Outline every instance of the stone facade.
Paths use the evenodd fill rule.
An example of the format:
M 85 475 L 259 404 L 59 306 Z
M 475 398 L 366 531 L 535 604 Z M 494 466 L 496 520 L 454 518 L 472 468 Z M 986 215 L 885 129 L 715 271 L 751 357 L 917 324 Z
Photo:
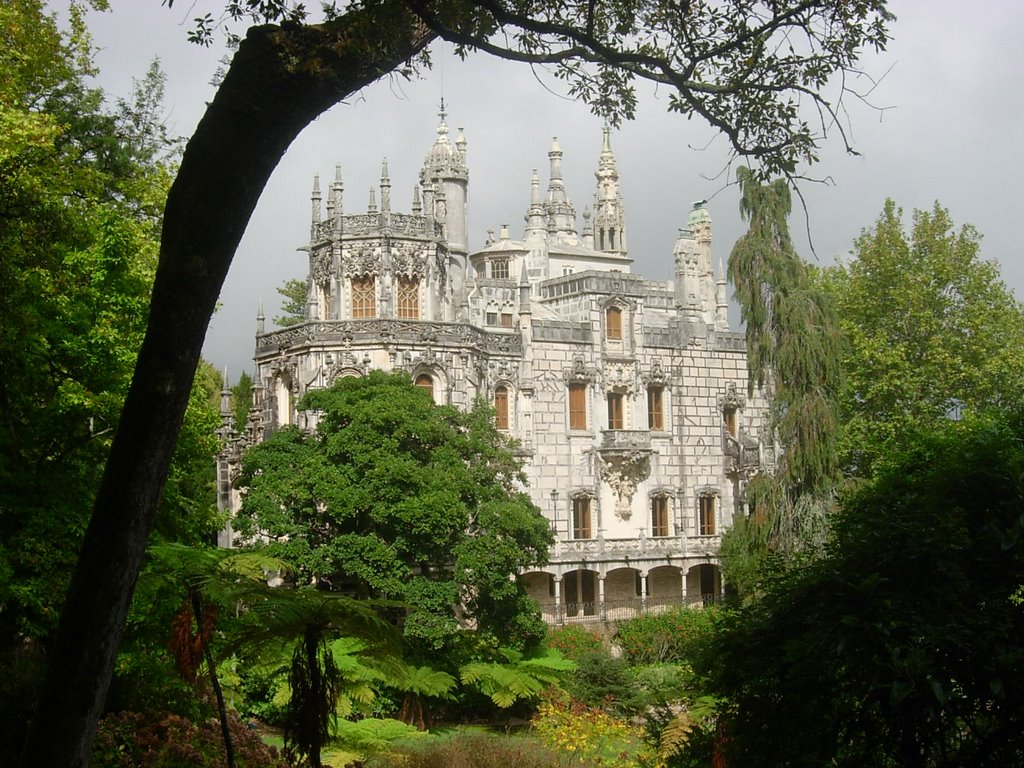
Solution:
M 306 321 L 287 329 L 266 331 L 261 311 L 256 338 L 254 404 L 246 436 L 231 436 L 221 467 L 222 506 L 238 504 L 229 476 L 240 449 L 286 423 L 313 429 L 316 415 L 296 411 L 295 403 L 309 390 L 374 369 L 404 370 L 439 402 L 467 406 L 480 396 L 496 405 L 498 426 L 519 442 L 534 501 L 550 521 L 557 538 L 547 568 L 520 576 L 550 621 L 614 618 L 654 606 L 715 600 L 723 589 L 716 556 L 722 532 L 743 512 L 746 480 L 772 461 L 770 447 L 760 440 L 766 403 L 746 396 L 746 357 L 743 336 L 728 329 L 726 287 L 720 263 L 716 281 L 711 262 L 711 220 L 703 201 L 696 203 L 674 247 L 674 281 L 656 283 L 631 273 L 624 207 L 608 130 L 599 156 L 594 211 L 584 210 L 582 233 L 561 176 L 562 151 L 555 140 L 549 152 L 549 182 L 545 196 L 535 172 L 523 240 L 512 240 L 506 227 L 476 252 L 467 247 L 468 168 L 465 136 L 450 141 L 443 114 L 437 137 L 427 155 L 409 214 L 392 213 L 387 165 L 382 170 L 379 207 L 373 194 L 367 212 L 344 213 L 340 171 L 323 199 L 318 179 L 313 184 Z

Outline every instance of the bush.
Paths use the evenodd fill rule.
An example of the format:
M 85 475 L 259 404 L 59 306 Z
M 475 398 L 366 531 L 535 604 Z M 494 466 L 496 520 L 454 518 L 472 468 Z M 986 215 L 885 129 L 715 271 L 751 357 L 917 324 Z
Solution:
M 107 715 L 101 720 L 90 756 L 90 768 L 222 768 L 226 766 L 220 723 L 215 718 L 196 723 L 169 712 L 120 712 Z M 277 750 L 264 744 L 257 732 L 246 727 L 238 717 L 230 713 L 229 724 L 237 768 L 287 768 L 287 763 L 278 755 Z
M 718 615 L 718 609 L 709 607 L 702 610 L 681 608 L 663 613 L 645 615 L 619 624 L 616 640 L 631 665 L 648 665 L 669 662 L 691 662 L 712 636 Z
M 549 648 L 559 651 L 564 658 L 579 661 L 582 655 L 604 651 L 605 647 L 600 635 L 577 625 L 568 624 L 548 632 L 545 639 L 545 645 Z
M 391 753 L 377 756 L 366 761 L 366 768 L 568 768 L 571 762 L 566 757 L 556 754 L 535 739 L 517 736 L 502 736 L 491 734 L 460 734 L 450 739 L 431 738 L 398 746 Z
M 639 768 L 653 764 L 656 758 L 654 751 L 643 739 L 641 733 L 624 720 L 616 719 L 603 710 L 589 707 L 577 702 L 568 706 L 555 702 L 544 702 L 533 721 L 536 732 L 543 742 L 553 749 L 570 757 L 573 763 L 591 768 Z

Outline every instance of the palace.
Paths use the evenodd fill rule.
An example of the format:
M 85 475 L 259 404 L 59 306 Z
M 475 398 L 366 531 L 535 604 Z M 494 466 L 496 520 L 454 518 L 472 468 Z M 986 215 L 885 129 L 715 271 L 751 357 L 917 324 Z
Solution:
M 623 618 L 657 606 L 718 600 L 723 588 L 717 557 L 721 534 L 745 508 L 745 485 L 752 475 L 774 460 L 769 442 L 760 438 L 767 405 L 759 397 L 746 398 L 746 357 L 744 336 L 729 330 L 725 279 L 720 261 L 716 280 L 712 266 L 712 221 L 703 201 L 696 202 L 673 247 L 674 280 L 658 283 L 631 273 L 625 212 L 609 130 L 604 130 L 593 209 L 584 210 L 582 232 L 562 179 L 560 144 L 551 143 L 546 193 L 534 172 L 522 239 L 513 239 L 505 226 L 477 251 L 469 247 L 467 141 L 461 129 L 452 142 L 443 111 L 436 137 L 425 158 L 409 214 L 393 211 L 387 162 L 365 212 L 345 212 L 340 169 L 323 193 L 318 177 L 313 180 L 306 320 L 281 330 L 267 330 L 261 309 L 256 339 L 253 409 L 246 435 L 237 437 L 225 426 L 227 445 L 219 466 L 220 506 L 230 510 L 239 500 L 229 481 L 241 449 L 286 423 L 312 429 L 316 415 L 295 410 L 303 393 L 373 369 L 404 370 L 438 402 L 467 407 L 480 395 L 495 405 L 497 427 L 518 441 L 534 502 L 548 518 L 557 538 L 546 568 L 519 576 L 549 622 Z M 231 545 L 230 526 L 220 543 Z

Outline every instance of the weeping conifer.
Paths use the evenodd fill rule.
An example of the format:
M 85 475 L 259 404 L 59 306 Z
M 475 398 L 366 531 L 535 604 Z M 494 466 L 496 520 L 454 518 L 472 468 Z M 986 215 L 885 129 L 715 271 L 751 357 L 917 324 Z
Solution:
M 793 248 L 787 221 L 792 207 L 790 191 L 784 179 L 763 185 L 752 171 L 741 167 L 736 174 L 741 189 L 740 213 L 749 223 L 748 232 L 737 241 L 729 257 L 728 271 L 746 328 L 749 394 L 759 387 L 770 401 L 770 432 L 781 450 L 776 473 L 755 478 L 748 489 L 748 498 L 756 514 L 739 525 L 729 548 L 739 547 L 756 560 L 773 550 L 791 551 L 819 537 L 822 513 L 839 472 L 837 448 L 837 400 L 841 378 L 840 335 L 828 297 L 811 285 L 809 269 Z

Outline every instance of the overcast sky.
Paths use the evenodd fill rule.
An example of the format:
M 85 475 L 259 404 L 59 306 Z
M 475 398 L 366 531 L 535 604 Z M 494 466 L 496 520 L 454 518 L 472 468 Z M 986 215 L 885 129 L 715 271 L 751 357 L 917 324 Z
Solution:
M 556 94 L 557 84 L 527 67 L 478 54 L 461 63 L 441 44 L 434 49 L 435 69 L 416 82 L 385 79 L 329 111 L 300 135 L 271 178 L 235 258 L 207 337 L 204 356 L 235 380 L 242 370 L 252 371 L 256 311 L 262 297 L 268 319 L 278 313 L 277 286 L 290 277 L 306 277 L 306 255 L 295 250 L 307 242 L 309 227 L 309 195 L 314 172 L 329 180 L 337 162 L 343 167 L 346 212 L 365 210 L 370 188 L 378 185 L 382 158 L 388 158 L 394 209 L 407 211 L 423 157 L 434 139 L 439 99 L 444 95 L 452 129 L 463 127 L 468 141 L 470 177 L 470 246 L 481 247 L 488 228 L 509 224 L 513 237 L 521 237 L 533 168 L 547 181 L 547 151 L 554 135 L 560 140 L 568 192 L 580 213 L 593 196 L 602 125 L 586 108 Z M 1020 244 L 1022 156 L 1018 145 L 1024 133 L 1022 97 L 1024 1 L 996 0 L 979 5 L 955 0 L 895 0 L 890 5 L 898 17 L 888 52 L 864 59 L 864 68 L 882 80 L 870 98 L 879 111 L 850 102 L 853 138 L 860 157 L 845 156 L 837 142 L 826 145 L 814 174 L 831 177 L 831 185 L 804 184 L 810 221 L 799 211 L 790 222 L 796 236 L 810 228 L 817 257 L 800 237 L 802 255 L 826 264 L 849 254 L 854 238 L 877 219 L 886 197 L 892 197 L 906 212 L 942 202 L 957 223 L 972 223 L 984 235 L 982 254 L 1000 263 L 1005 281 L 1024 298 L 1024 265 Z M 673 244 L 693 201 L 707 197 L 714 224 L 715 258 L 725 260 L 741 230 L 735 186 L 726 186 L 727 147 L 704 126 L 666 113 L 667 99 L 650 89 L 643 94 L 637 119 L 612 135 L 626 208 L 632 271 L 660 280 L 671 277 Z M 174 133 L 189 136 L 214 92 L 209 82 L 223 53 L 189 44 L 185 38 L 192 18 L 217 9 L 216 0 L 178 0 L 170 11 L 157 0 L 111 0 L 111 12 L 89 14 L 102 86 L 113 97 L 129 94 L 132 77 L 141 77 L 153 57 L 158 55 L 168 76 L 167 120 Z

